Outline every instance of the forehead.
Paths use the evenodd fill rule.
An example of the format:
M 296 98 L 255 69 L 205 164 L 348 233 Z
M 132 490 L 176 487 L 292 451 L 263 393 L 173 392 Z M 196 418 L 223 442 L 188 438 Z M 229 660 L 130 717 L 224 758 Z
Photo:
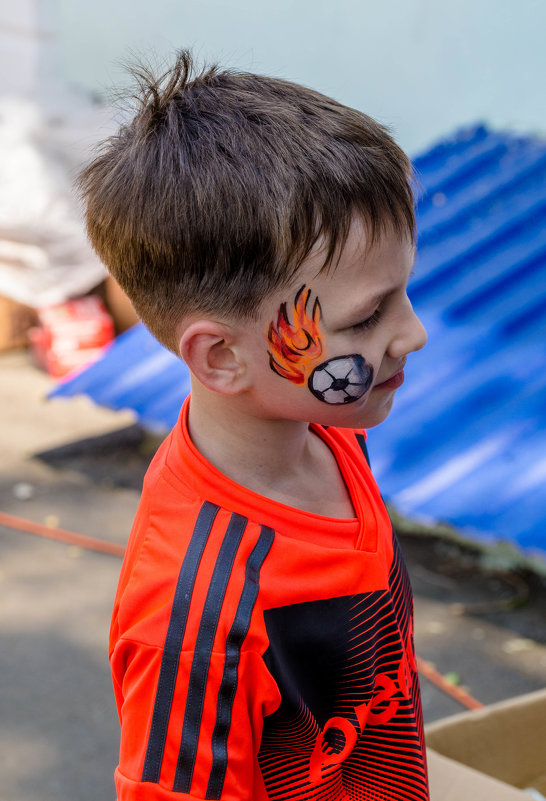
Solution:
M 326 301 L 328 294 L 351 291 L 383 293 L 389 291 L 402 282 L 407 282 L 415 257 L 415 247 L 409 236 L 401 235 L 390 228 L 378 233 L 372 242 L 365 224 L 357 218 L 352 224 L 346 240 L 341 248 L 335 254 L 330 264 L 325 265 L 326 246 L 324 241 L 317 243 L 298 271 L 295 283 L 300 284 L 304 282 L 312 286 L 316 293 L 326 293 L 320 302 Z

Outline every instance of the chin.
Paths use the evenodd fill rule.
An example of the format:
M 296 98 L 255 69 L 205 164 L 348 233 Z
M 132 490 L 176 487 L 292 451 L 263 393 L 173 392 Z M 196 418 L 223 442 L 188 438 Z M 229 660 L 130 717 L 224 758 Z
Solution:
M 382 423 L 387 418 L 391 411 L 395 393 L 393 392 L 390 398 L 380 405 L 376 403 L 374 398 L 368 397 L 367 401 L 358 408 L 359 404 L 350 405 L 343 408 L 344 414 L 340 414 L 337 421 L 334 420 L 335 414 L 330 415 L 331 421 L 329 425 L 342 428 L 367 429 L 375 427 Z

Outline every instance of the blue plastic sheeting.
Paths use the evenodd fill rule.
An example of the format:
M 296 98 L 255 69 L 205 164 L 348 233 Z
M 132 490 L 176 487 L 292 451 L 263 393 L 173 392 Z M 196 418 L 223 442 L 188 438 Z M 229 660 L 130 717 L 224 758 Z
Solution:
M 386 423 L 369 432 L 373 469 L 385 497 L 404 513 L 422 519 L 448 521 L 476 539 L 506 539 L 528 552 L 546 556 L 546 142 L 499 133 L 480 126 L 461 131 L 413 161 L 421 183 L 418 210 L 419 255 L 409 295 L 429 331 L 429 344 L 421 353 L 409 355 L 405 385 L 397 393 L 394 410 Z M 154 341 L 141 325 L 119 338 L 101 361 L 58 388 L 53 395 L 89 394 L 96 402 L 116 409 L 131 407 L 145 424 L 172 426 L 190 386 L 186 367 Z
M 58 385 L 48 397 L 67 397 L 85 393 L 96 403 L 115 410 L 129 409 L 135 412 L 140 421 L 151 429 L 163 430 L 172 428 L 176 421 L 183 401 L 190 391 L 190 378 L 188 369 L 184 363 L 159 343 L 142 324 L 138 324 L 118 337 L 99 360 L 75 376 Z
M 429 343 L 425 350 L 408 358 L 406 385 L 398 391 L 394 411 L 384 425 L 369 432 L 375 474 L 385 495 L 403 513 L 427 519 L 447 521 L 477 538 L 501 536 L 529 551 L 537 550 L 546 556 L 546 142 L 494 133 L 481 126 L 461 132 L 414 161 L 422 189 L 418 210 L 419 255 L 409 296 L 429 330 Z

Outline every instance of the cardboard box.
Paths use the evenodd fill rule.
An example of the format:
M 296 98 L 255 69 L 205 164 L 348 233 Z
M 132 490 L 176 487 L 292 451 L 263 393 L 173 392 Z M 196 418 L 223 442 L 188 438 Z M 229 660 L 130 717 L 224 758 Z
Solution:
M 431 801 L 529 801 L 533 798 L 546 797 L 546 689 L 485 707 L 480 710 L 462 713 L 428 725 L 426 731 L 431 797 Z
M 28 344 L 28 331 L 36 322 L 36 314 L 33 309 L 9 298 L 0 295 L 0 351 L 8 350 L 13 348 L 26 347 Z
M 139 319 L 129 299 L 115 280 L 110 274 L 105 280 L 103 289 L 104 297 L 108 310 L 113 317 L 117 334 L 123 332 L 137 323 Z

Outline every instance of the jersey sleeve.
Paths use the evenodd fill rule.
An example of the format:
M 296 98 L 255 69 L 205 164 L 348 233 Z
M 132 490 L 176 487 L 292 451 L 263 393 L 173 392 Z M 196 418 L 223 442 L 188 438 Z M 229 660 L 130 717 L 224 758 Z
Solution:
M 159 801 L 193 799 L 225 801 L 255 801 L 266 797 L 257 760 L 265 715 L 272 713 L 279 702 L 279 691 L 263 659 L 267 646 L 260 596 L 260 572 L 274 541 L 274 531 L 206 501 L 192 507 L 181 525 L 180 506 L 168 507 L 171 497 L 163 495 L 161 516 L 150 514 L 143 518 L 140 534 L 118 587 L 111 632 L 110 659 L 121 728 L 120 763 L 115 777 L 119 801 Z
M 266 796 L 257 760 L 261 740 L 264 716 L 275 706 L 276 686 L 261 657 L 251 651 L 236 655 L 213 653 L 207 669 L 202 666 L 199 653 L 182 651 L 176 668 L 166 651 L 135 643 L 121 642 L 112 658 L 114 675 L 118 674 L 119 660 L 124 661 L 121 685 L 115 686 L 121 723 L 120 761 L 115 776 L 118 801 L 188 801 L 198 799 L 218 799 L 222 801 L 255 801 Z

